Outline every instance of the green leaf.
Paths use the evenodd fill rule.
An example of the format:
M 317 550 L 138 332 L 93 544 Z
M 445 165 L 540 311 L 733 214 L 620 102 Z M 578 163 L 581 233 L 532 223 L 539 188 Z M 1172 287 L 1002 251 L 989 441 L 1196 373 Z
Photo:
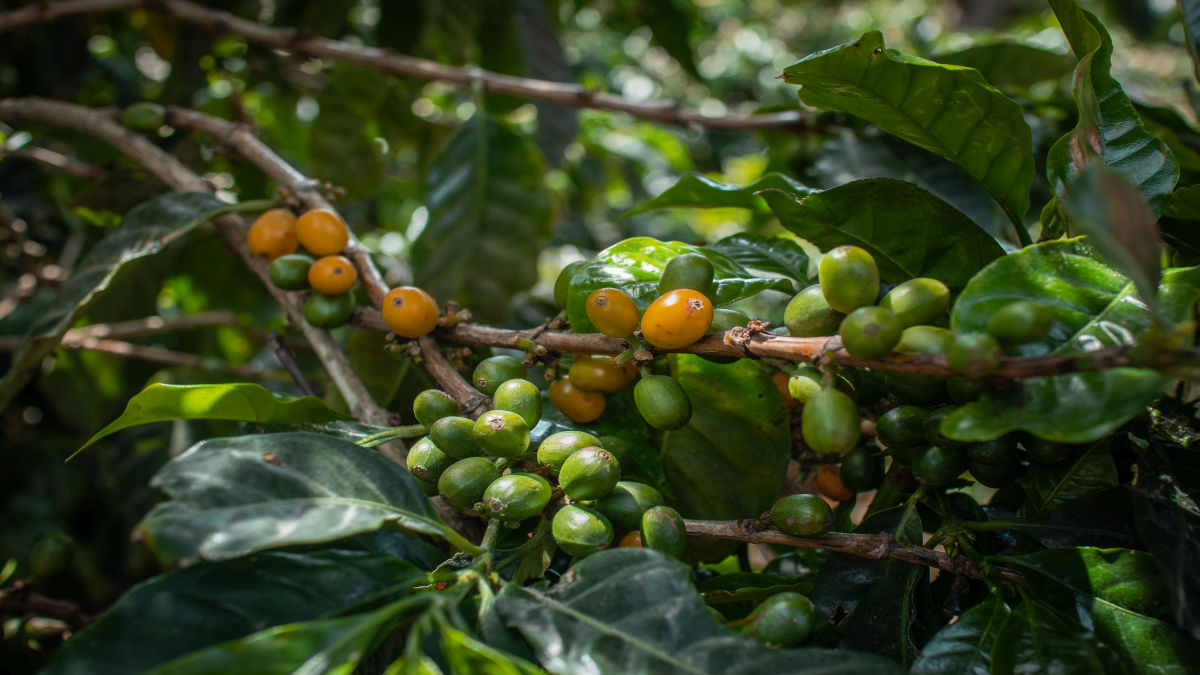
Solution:
M 1067 214 L 1078 232 L 1088 236 L 1088 242 L 1134 282 L 1141 300 L 1155 310 L 1157 303 L 1156 292 L 1161 275 L 1161 239 L 1156 221 L 1137 188 L 1129 183 L 1119 174 L 1098 164 L 1084 169 L 1070 186 L 1065 205 Z
M 1001 558 L 1002 564 L 1016 568 L 1026 576 L 1034 592 L 1042 599 L 1064 607 L 1075 607 L 1083 624 L 1092 626 L 1095 633 L 1120 654 L 1131 673 L 1178 673 L 1193 672 L 1200 667 L 1200 647 L 1170 621 L 1168 593 L 1151 555 L 1141 551 L 1082 547 L 1043 551 L 1027 555 Z
M 1098 256 L 1083 239 L 1045 242 L 998 260 L 979 273 L 960 294 L 950 314 L 953 329 L 960 332 L 983 331 L 995 310 L 1020 298 L 1042 302 L 1054 310 L 1057 320 L 1046 340 L 1012 349 L 1022 355 L 1081 353 L 1107 347 L 1133 344 L 1149 335 L 1157 323 L 1154 314 L 1133 296 L 1134 284 Z M 1150 369 L 1118 368 L 1109 370 L 1024 379 L 1007 388 L 986 391 L 980 401 L 962 406 L 943 422 L 942 432 L 960 440 L 987 440 L 1015 430 L 1026 430 L 1049 440 L 1073 443 L 1089 442 L 1121 426 L 1161 394 L 1173 379 Z M 1200 268 L 1166 269 L 1157 297 L 1162 315 L 1170 324 L 1187 321 L 1200 294 Z
M 441 300 L 455 300 L 470 308 L 477 318 L 487 321 L 503 319 L 513 295 L 532 286 L 538 278 L 534 260 L 548 238 L 551 215 L 551 197 L 544 183 L 545 165 L 535 145 L 529 139 L 481 112 L 461 125 L 432 164 L 427 182 L 428 224 L 414 244 L 412 255 L 416 284 Z
M 606 287 L 620 288 L 631 297 L 639 308 L 643 310 L 658 297 L 658 281 L 667 263 L 677 255 L 690 252 L 702 254 L 714 264 L 715 279 L 709 297 L 717 306 L 724 306 L 768 289 L 775 289 L 790 293 L 793 289 L 791 282 L 777 278 L 771 279 L 756 277 L 743 267 L 723 254 L 712 249 L 674 241 L 665 243 L 649 237 L 634 237 L 620 242 L 602 251 L 575 271 L 570 281 L 567 312 L 573 331 L 585 333 L 596 331 L 587 317 L 585 305 L 588 296 L 592 291 Z
M 1092 491 L 1086 491 L 1079 497 L 1061 502 L 1053 508 L 1030 518 L 1012 521 L 1008 528 L 1027 534 L 1048 548 L 1064 548 L 1078 546 L 1107 546 L 1114 547 L 1135 545 L 1139 540 L 1133 518 L 1129 492 L 1124 485 Z M 1031 467 L 1031 471 L 1040 471 L 1040 467 Z
M 447 625 L 443 625 L 440 630 L 442 654 L 445 659 L 451 673 L 485 673 L 489 675 L 538 675 L 546 672 L 540 668 L 524 660 L 503 653 Z
M 1186 220 L 1200 221 L 1200 185 L 1181 186 L 1173 192 L 1167 206 L 1162 216 Z
M 424 574 L 410 563 L 395 557 L 358 551 L 330 550 L 307 553 L 266 552 L 238 559 L 199 565 L 156 577 L 133 588 L 65 645 L 46 671 L 47 675 L 91 675 L 100 671 L 118 673 L 141 672 L 195 650 L 248 635 L 265 627 L 331 616 L 359 603 L 406 593 Z
M 497 597 L 496 606 L 507 624 L 517 629 L 533 646 L 539 662 L 552 673 L 595 672 L 655 673 L 720 673 L 727 675 L 758 673 L 882 673 L 899 672 L 894 663 L 872 655 L 812 648 L 774 650 L 728 630 L 711 617 L 688 580 L 687 566 L 654 551 L 628 548 L 600 552 L 577 562 L 559 583 L 544 591 L 508 584 Z
M 321 399 L 309 396 L 291 396 L 274 393 L 257 384 L 247 383 L 236 383 L 201 385 L 156 384 L 150 385 L 130 399 L 123 414 L 94 435 L 76 453 L 105 437 L 123 429 L 137 425 L 176 419 L 211 419 L 263 423 L 309 424 L 336 421 L 346 417 L 327 407 Z
M 1074 81 L 1074 93 L 1079 119 L 1077 127 L 1054 143 L 1047 158 L 1047 176 L 1060 199 L 1068 193 L 1072 180 L 1091 162 L 1100 161 L 1124 176 L 1138 187 L 1156 218 L 1162 213 L 1179 175 L 1178 166 L 1166 144 L 1145 130 L 1140 117 L 1118 82 L 1110 74 L 1113 45 L 1109 34 L 1096 16 L 1082 9 L 1072 0 L 1049 0 L 1078 61 Z
M 235 557 L 265 549 L 330 541 L 390 526 L 445 538 L 460 549 L 473 552 L 475 548 L 437 518 L 420 486 L 403 467 L 371 451 L 328 436 L 300 432 L 213 439 L 199 443 L 161 468 L 150 484 L 165 491 L 171 500 L 155 506 L 139 525 L 137 530 L 165 565 Z
M 1183 26 L 1185 33 L 1188 50 L 1193 62 L 1193 71 L 1197 80 L 1200 81 L 1200 0 L 1180 0 L 1179 6 L 1183 14 Z
M 794 240 L 784 237 L 770 237 L 746 233 L 739 233 L 724 238 L 710 245 L 710 249 L 724 254 L 735 262 L 749 269 L 772 274 L 778 274 L 792 279 L 802 286 L 809 284 L 812 279 L 809 275 L 809 258 L 800 245 Z
M 905 181 L 878 178 L 857 181 L 824 191 L 814 192 L 803 198 L 779 191 L 767 191 L 762 194 L 785 228 L 825 250 L 844 244 L 859 246 L 872 254 L 879 267 L 881 278 L 888 283 L 897 283 L 916 277 L 932 277 L 942 281 L 953 290 L 961 289 L 974 274 L 990 262 L 1003 255 L 1003 250 L 993 238 L 954 208 L 925 190 Z
M 996 86 L 1028 87 L 1039 82 L 1062 77 L 1072 70 L 1075 62 L 1070 56 L 1054 51 L 1019 42 L 1002 41 L 990 44 L 974 45 L 955 52 L 939 54 L 930 58 L 935 62 L 977 69 L 987 82 Z
M 882 32 L 870 31 L 857 40 L 807 57 L 784 69 L 784 80 L 802 86 L 798 94 L 803 102 L 824 109 L 838 109 L 866 119 L 886 131 L 963 166 L 1001 204 L 1011 221 L 1019 227 L 1029 204 L 1029 192 L 1033 176 L 1032 136 L 1021 106 L 987 84 L 978 71 L 968 68 L 942 65 L 885 48 Z
M 953 673 L 965 675 L 988 675 L 992 672 L 991 657 L 999 629 L 1009 616 L 1009 610 L 1000 594 L 992 593 L 983 601 L 960 615 L 955 622 L 943 628 L 924 646 L 920 659 L 914 664 L 911 673 L 915 675 L 931 675 L 943 673 Z
M 759 516 L 773 504 L 783 486 L 790 449 L 788 414 L 774 384 L 761 364 L 745 359 L 729 364 L 714 364 L 696 355 L 675 355 L 674 376 L 687 394 L 693 408 L 692 420 L 684 428 L 669 432 L 663 444 L 662 464 L 680 512 L 688 517 L 719 520 Z
M 992 673 L 1041 672 L 1123 674 L 1124 669 L 1109 646 L 1104 644 L 1077 622 L 1065 617 L 1046 604 L 1027 598 L 1009 614 L 997 632 L 991 656 Z
M 208 193 L 189 192 L 163 194 L 139 205 L 128 212 L 119 226 L 100 241 L 28 328 L 21 346 L 12 357 L 12 367 L 0 382 L 0 409 L 5 409 L 16 394 L 37 372 L 42 359 L 56 348 L 63 335 L 100 299 L 123 267 L 132 261 L 155 254 L 228 206 Z
M 1022 515 L 1035 515 L 1091 493 L 1113 487 L 1118 484 L 1117 468 L 1112 458 L 1109 441 L 1101 441 L 1076 454 L 1069 461 L 1053 465 L 1033 464 L 1026 473 L 1019 478 L 1018 482 L 1026 493 L 1026 501 L 1022 509 Z
M 807 195 L 811 189 L 784 175 L 777 173 L 767 173 L 746 186 L 731 185 L 697 174 L 687 174 L 654 198 L 640 204 L 627 212 L 626 217 L 654 209 L 688 207 L 711 208 L 730 207 L 743 208 L 767 212 L 767 206 L 757 193 L 766 189 L 776 189 L 795 194 Z
M 328 75 L 327 85 L 322 87 L 316 101 L 319 113 L 308 129 L 308 147 L 312 174 L 315 178 L 346 188 L 349 198 L 360 199 L 378 193 L 385 163 L 374 138 L 381 133 L 374 120 L 382 114 L 391 115 L 396 113 L 382 109 L 393 85 L 393 79 L 377 69 L 334 62 Z

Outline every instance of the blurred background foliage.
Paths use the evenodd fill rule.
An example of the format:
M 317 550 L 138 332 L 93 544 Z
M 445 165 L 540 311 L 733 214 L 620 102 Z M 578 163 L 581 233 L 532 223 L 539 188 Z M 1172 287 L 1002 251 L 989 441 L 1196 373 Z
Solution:
M 781 233 L 765 210 L 664 210 L 623 217 L 627 210 L 693 171 L 739 185 L 775 170 L 822 188 L 869 176 L 907 177 L 940 195 L 999 235 L 1005 220 L 985 193 L 942 160 L 870 131 L 859 121 L 832 113 L 815 118 L 819 133 L 805 135 L 683 129 L 605 112 L 575 109 L 386 75 L 367 68 L 280 52 L 145 10 L 78 16 L 5 34 L 0 42 L 0 96 L 40 96 L 96 106 L 124 106 L 143 100 L 188 107 L 255 125 L 266 142 L 302 171 L 346 190 L 338 207 L 393 283 L 434 278 L 454 289 L 464 276 L 510 267 L 522 270 L 506 288 L 512 298 L 472 308 L 484 320 L 516 326 L 536 325 L 553 313 L 549 289 L 560 267 L 631 235 L 704 242 L 740 231 Z M 892 48 L 946 62 L 980 66 L 988 80 L 1030 110 L 1037 158 L 1073 123 L 1068 47 L 1047 6 L 1039 0 L 806 0 L 216 0 L 205 4 L 260 22 L 457 65 L 475 65 L 507 74 L 578 83 L 637 101 L 672 99 L 711 115 L 798 107 L 795 90 L 777 76 L 798 58 L 880 28 Z M 239 379 L 226 366 L 244 366 L 275 391 L 294 391 L 264 340 L 268 329 L 288 333 L 279 309 L 240 263 L 212 264 L 228 254 L 215 234 L 203 230 L 119 278 L 109 301 L 89 313 L 89 323 L 225 311 L 234 317 L 225 325 L 158 333 L 136 342 L 200 357 L 194 366 L 173 367 L 96 351 L 60 349 L 0 419 L 0 582 L 31 578 L 39 591 L 99 611 L 127 586 L 157 571 L 128 532 L 158 496 L 144 486 L 158 465 L 196 440 L 232 429 L 195 421 L 145 426 L 106 439 L 67 465 L 62 461 L 149 382 L 195 383 Z M 58 129 L 0 129 L 0 341 L 0 369 L 29 321 L 86 252 L 128 209 L 165 188 L 100 141 Z M 448 269 L 428 267 L 430 256 L 409 254 L 460 245 L 470 235 L 431 221 L 430 178 L 458 128 L 485 112 L 521 133 L 523 167 L 541 177 L 525 193 L 546 212 L 546 227 L 527 233 L 508 260 L 480 250 Z M 1173 0 L 1112 0 L 1082 3 L 1103 17 L 1117 44 L 1114 73 L 1143 112 L 1150 129 L 1171 143 L 1186 175 L 1200 173 L 1192 72 L 1178 10 Z M 254 166 L 224 153 L 217 142 L 163 127 L 159 144 L 205 176 L 228 201 L 270 197 L 274 188 Z M 429 380 L 404 359 L 381 351 L 382 336 L 344 328 L 339 334 L 380 401 L 401 412 Z M 0 662 L 16 672 L 37 668 L 50 644 L 29 638 L 25 628 L 9 620 L 0 647 Z M 36 541 L 57 532 L 75 539 L 75 558 L 61 572 L 34 578 L 27 555 Z M 88 163 L 76 176 L 25 159 L 36 147 Z M 293 351 L 325 392 L 315 360 L 297 341 Z M 1037 179 L 1030 222 L 1051 196 L 1043 178 Z

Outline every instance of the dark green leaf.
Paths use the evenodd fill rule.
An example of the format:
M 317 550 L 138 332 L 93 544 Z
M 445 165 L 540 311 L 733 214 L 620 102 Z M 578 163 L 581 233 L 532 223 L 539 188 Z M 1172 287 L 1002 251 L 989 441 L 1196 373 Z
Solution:
M 1104 644 L 1077 622 L 1065 617 L 1046 604 L 1027 598 L 1011 612 L 996 634 L 991 659 L 992 673 L 1038 672 L 1115 674 L 1123 673 L 1124 669 L 1109 646 Z
M 430 169 L 426 199 L 429 223 L 414 244 L 412 256 L 416 283 L 440 300 L 456 300 L 471 309 L 477 318 L 495 321 L 505 316 L 513 294 L 531 287 L 538 273 L 533 262 L 548 237 L 551 214 L 551 197 L 543 182 L 545 166 L 537 148 L 529 139 L 482 113 L 464 123 L 453 135 Z
M 988 675 L 993 672 L 991 668 L 991 657 L 999 628 L 1009 616 L 1009 609 L 999 594 L 991 594 L 982 602 L 960 615 L 955 622 L 943 628 L 925 645 L 920 658 L 913 666 L 911 672 L 915 675 L 931 675 L 945 673 L 954 673 L 964 675 Z
M 1020 556 L 1001 558 L 1002 564 L 1018 569 L 1027 577 L 1032 589 L 1043 599 L 1053 598 L 1065 588 L 1069 593 L 1064 609 L 1073 605 L 1079 610 L 1081 622 L 1093 626 L 1095 633 L 1122 656 L 1131 673 L 1176 673 L 1193 672 L 1200 667 L 1200 647 L 1169 621 L 1169 605 L 1167 589 L 1150 554 L 1138 551 L 1084 547 L 1051 550 Z
M 932 277 L 942 281 L 953 290 L 961 289 L 972 276 L 990 262 L 1003 255 L 1003 250 L 995 240 L 953 207 L 926 191 L 908 182 L 882 178 L 857 181 L 800 198 L 784 192 L 771 190 L 762 193 L 785 228 L 825 250 L 844 244 L 859 246 L 872 254 L 879 267 L 881 278 L 891 284 L 916 277 Z
M 1075 97 L 1079 118 L 1076 128 L 1055 142 L 1047 158 L 1047 176 L 1060 198 L 1069 192 L 1070 182 L 1092 161 L 1101 161 L 1138 186 L 1156 219 L 1161 214 L 1178 178 L 1179 168 L 1166 144 L 1146 131 L 1137 112 L 1117 81 L 1110 75 L 1113 42 L 1097 16 L 1082 9 L 1072 0 L 1049 0 L 1078 61 L 1075 73 Z
M 884 48 L 883 34 L 873 30 L 855 41 L 807 57 L 783 70 L 785 81 L 802 86 L 798 94 L 803 102 L 825 109 L 842 110 L 871 121 L 884 130 L 963 166 L 1002 206 L 1012 222 L 1019 224 L 1029 205 L 1029 191 L 1033 176 L 1032 136 L 1020 105 L 987 84 L 976 69 L 946 66 Z
M 680 512 L 689 518 L 726 519 L 756 517 L 773 504 L 783 486 L 790 449 L 790 438 L 787 411 L 767 371 L 759 363 L 746 359 L 725 365 L 713 363 L 694 355 L 676 355 L 675 377 L 687 394 L 693 407 L 693 416 L 687 426 L 667 434 L 662 453 L 662 464 Z
M 485 673 L 489 675 L 536 675 L 546 672 L 535 665 L 523 660 L 503 653 L 449 626 L 441 626 L 442 653 L 452 673 Z
M 1034 464 L 1017 480 L 1027 494 L 1023 512 L 1027 515 L 1038 514 L 1090 493 L 1113 487 L 1118 483 L 1117 469 L 1112 459 L 1109 441 L 1100 441 L 1066 461 L 1055 465 Z
M 265 552 L 244 558 L 195 566 L 155 578 L 137 586 L 71 640 L 46 671 L 48 675 L 120 673 L 140 672 L 201 648 L 245 636 L 265 627 L 336 615 L 356 603 L 402 594 L 424 574 L 410 563 L 394 557 L 358 551 L 329 550 L 306 553 Z
M 1134 284 L 1103 260 L 1081 239 L 1042 243 L 996 261 L 976 276 L 964 290 L 952 308 L 951 321 L 955 331 L 983 331 L 995 310 L 1019 298 L 1043 302 L 1054 310 L 1057 320 L 1045 341 L 1015 348 L 1021 355 L 1086 352 L 1100 348 L 1132 344 L 1150 335 L 1156 324 L 1155 315 L 1133 297 Z M 1084 372 L 1020 380 L 1007 388 L 986 391 L 981 400 L 961 407 L 943 422 L 942 432 L 961 440 L 987 440 L 1022 428 L 1048 440 L 1075 443 L 1092 441 L 1125 423 L 1163 392 L 1172 379 L 1149 369 L 1119 368 L 1096 372 Z M 1171 324 L 1189 320 L 1200 293 L 1200 268 L 1168 269 L 1163 276 L 1158 298 L 1161 314 Z
M 897 673 L 895 664 L 876 656 L 811 648 L 774 650 L 727 630 L 709 615 L 689 581 L 686 566 L 651 550 L 615 549 L 596 554 L 576 563 L 560 583 L 543 592 L 510 584 L 498 595 L 496 606 L 508 624 L 519 630 L 533 646 L 540 663 L 553 673 L 594 672 L 650 673 L 719 673 L 730 675 L 757 673 Z
M 1188 50 L 1193 60 L 1193 71 L 1198 81 L 1200 81 L 1200 0 L 1180 0 L 1179 5 L 1183 14 L 1183 24 Z
M 654 38 L 687 73 L 698 80 L 703 80 L 698 70 L 692 48 L 693 42 L 689 39 L 693 25 L 698 23 L 696 17 L 697 9 L 692 3 L 681 0 L 635 0 L 635 10 L 638 20 L 650 28 Z
M 156 253 L 214 215 L 218 211 L 229 206 L 207 193 L 190 192 L 161 195 L 139 205 L 126 214 L 121 225 L 101 240 L 58 292 L 50 303 L 30 325 L 21 346 L 12 357 L 12 367 L 0 382 L 0 409 L 5 408 L 21 387 L 35 375 L 43 358 L 55 349 L 65 332 L 72 327 L 105 292 L 123 266 L 133 261 Z
M 799 244 L 790 238 L 765 236 L 745 233 L 738 233 L 722 239 L 710 245 L 710 249 L 723 253 L 735 262 L 749 269 L 785 276 L 794 280 L 803 286 L 811 281 L 808 271 L 810 259 Z
M 404 468 L 374 452 L 328 436 L 300 432 L 215 439 L 199 443 L 163 467 L 150 484 L 165 491 L 171 500 L 154 507 L 137 529 L 164 564 L 188 564 L 203 559 L 224 559 L 274 547 L 325 542 L 390 526 L 445 538 L 465 551 L 475 548 L 437 518 L 419 485 Z
M 731 603 L 740 603 L 745 605 L 742 616 L 749 613 L 758 603 L 770 596 L 782 591 L 792 591 L 807 595 L 811 594 L 812 586 L 811 581 L 800 581 L 794 578 L 760 572 L 739 572 L 719 575 L 696 583 L 697 589 L 706 603 L 710 605 L 723 605 Z
M 777 173 L 768 173 L 746 186 L 739 186 L 722 183 L 698 174 L 687 174 L 654 198 L 640 204 L 627 212 L 626 217 L 654 209 L 688 207 L 710 208 L 733 207 L 765 211 L 769 209 L 757 193 L 765 189 L 776 189 L 795 194 L 806 195 L 812 190 L 788 177 Z
M 1200 185 L 1182 186 L 1174 191 L 1163 214 L 1166 217 L 1176 218 L 1185 220 L 1200 221 Z
M 667 263 L 677 255 L 690 252 L 702 254 L 714 264 L 715 279 L 709 297 L 718 306 L 723 306 L 771 288 L 788 292 L 793 290 L 791 282 L 777 278 L 769 279 L 756 277 L 739 264 L 718 251 L 676 241 L 664 242 L 648 237 L 634 237 L 618 243 L 600 252 L 592 259 L 576 270 L 570 282 L 567 311 L 573 330 L 577 332 L 596 332 L 587 317 L 585 306 L 588 295 L 595 290 L 606 287 L 617 287 L 629 295 L 640 309 L 644 309 L 658 297 L 658 281 Z
M 955 52 L 942 54 L 931 57 L 934 62 L 977 69 L 988 83 L 998 86 L 1028 87 L 1036 83 L 1065 76 L 1073 69 L 1074 61 L 1070 56 L 1021 42 L 998 42 L 990 44 L 975 45 Z
M 208 419 L 229 420 L 259 423 L 312 424 L 341 420 L 344 416 L 328 408 L 321 399 L 309 396 L 290 396 L 273 393 L 260 385 L 249 383 L 229 383 L 228 384 L 190 385 L 152 384 L 129 400 L 121 416 L 95 434 L 80 450 L 113 433 L 132 426 L 174 419 Z
M 1059 503 L 1055 508 L 1044 511 L 1031 518 L 1014 521 L 1012 528 L 1032 537 L 1045 547 L 1060 548 L 1078 546 L 1132 546 L 1138 541 L 1136 529 L 1132 516 L 1130 497 L 1127 490 L 1119 486 L 1085 493 L 1079 497 Z M 1040 473 L 1045 470 L 1036 466 L 1032 471 Z

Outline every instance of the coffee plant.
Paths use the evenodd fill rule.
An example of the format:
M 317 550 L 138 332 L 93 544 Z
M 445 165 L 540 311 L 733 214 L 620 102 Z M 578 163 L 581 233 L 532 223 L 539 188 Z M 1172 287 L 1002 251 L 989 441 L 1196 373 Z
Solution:
M 1200 473 L 1196 331 L 1200 292 L 1200 130 L 1195 126 L 1200 2 L 814 2 L 804 11 L 777 2 L 362 1 L 55 0 L 0 9 L 0 200 L 4 282 L 0 327 L 7 362 L 0 388 L 5 463 L 0 542 L 0 670 L 59 673 L 1178 673 L 1200 671 Z

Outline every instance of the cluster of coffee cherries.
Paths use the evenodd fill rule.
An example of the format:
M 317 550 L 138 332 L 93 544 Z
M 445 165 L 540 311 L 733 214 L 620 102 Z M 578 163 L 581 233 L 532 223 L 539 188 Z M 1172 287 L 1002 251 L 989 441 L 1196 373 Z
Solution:
M 1061 461 L 1075 448 L 1015 434 L 982 443 L 960 443 L 941 434 L 941 422 L 962 404 L 978 399 L 984 388 L 978 379 L 995 371 L 1008 347 L 1045 339 L 1056 319 L 1051 308 L 1032 300 L 1016 300 L 999 308 L 989 321 L 986 332 L 956 332 L 947 328 L 951 291 L 937 279 L 914 277 L 881 293 L 878 267 L 869 252 L 854 246 L 840 246 L 829 251 L 819 263 L 818 282 L 796 294 L 785 309 L 785 324 L 790 335 L 804 337 L 839 335 L 846 350 L 856 359 L 879 360 L 892 353 L 941 354 L 963 378 L 947 380 L 912 373 L 884 373 L 858 367 L 824 372 L 809 364 L 796 367 L 788 380 L 788 394 L 803 405 L 801 429 L 805 444 L 817 454 L 841 456 L 841 466 L 822 466 L 817 475 L 818 488 L 833 499 L 846 500 L 856 492 L 876 488 L 883 478 L 882 448 L 892 460 L 911 467 L 914 475 L 928 486 L 948 486 L 968 469 L 976 482 L 996 488 L 1011 484 L 1021 470 L 1018 448 L 1035 461 Z M 862 407 L 893 404 L 879 414 L 875 427 L 876 444 L 862 444 Z
M 551 532 L 560 550 L 579 558 L 617 544 L 652 548 L 677 557 L 682 555 L 687 536 L 682 519 L 653 486 L 621 479 L 621 460 L 629 461 L 627 446 L 617 437 L 600 438 L 585 432 L 570 429 L 548 435 L 533 449 L 530 435 L 542 416 L 542 398 L 538 387 L 526 378 L 525 363 L 506 354 L 483 359 L 473 372 L 472 383 L 481 393 L 492 397 L 492 408 L 474 420 L 460 415 L 456 402 L 443 391 L 432 389 L 419 393 L 412 406 L 417 420 L 428 429 L 428 435 L 411 446 L 407 460 L 408 469 L 431 494 L 440 494 L 455 508 L 476 513 L 515 530 L 551 513 Z
M 352 262 L 341 254 L 349 243 L 349 231 L 342 219 L 333 211 L 326 209 L 311 209 L 296 217 L 289 209 L 277 208 L 262 212 L 247 232 L 247 243 L 253 255 L 269 261 L 268 271 L 271 282 L 280 289 L 296 291 L 313 289 L 305 304 L 304 313 L 307 321 L 317 326 L 332 327 L 343 324 L 349 317 L 355 304 L 351 291 L 357 280 L 357 272 Z M 297 253 L 301 245 L 307 253 Z

